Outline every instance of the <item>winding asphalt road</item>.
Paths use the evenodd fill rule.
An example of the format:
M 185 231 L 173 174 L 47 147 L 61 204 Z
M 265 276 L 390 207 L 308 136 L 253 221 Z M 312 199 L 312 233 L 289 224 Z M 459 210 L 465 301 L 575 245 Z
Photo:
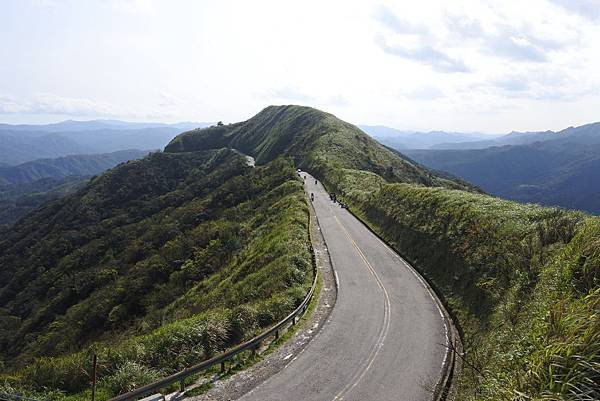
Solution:
M 306 191 L 315 195 L 314 206 L 320 227 L 328 247 L 339 285 L 337 302 L 328 320 L 314 339 L 287 367 L 241 398 L 245 401 L 299 401 L 432 400 L 434 387 L 441 377 L 447 342 L 446 325 L 437 304 L 421 280 L 406 263 L 347 211 L 330 201 L 328 193 L 309 174 L 306 179 Z

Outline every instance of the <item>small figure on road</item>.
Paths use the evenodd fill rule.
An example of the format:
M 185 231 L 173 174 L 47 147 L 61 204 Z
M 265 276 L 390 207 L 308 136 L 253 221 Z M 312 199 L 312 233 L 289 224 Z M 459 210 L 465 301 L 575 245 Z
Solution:
M 319 184 L 318 183 L 318 182 L 315 178 L 315 185 Z
M 311 201 L 314 201 L 314 193 L 311 193 Z

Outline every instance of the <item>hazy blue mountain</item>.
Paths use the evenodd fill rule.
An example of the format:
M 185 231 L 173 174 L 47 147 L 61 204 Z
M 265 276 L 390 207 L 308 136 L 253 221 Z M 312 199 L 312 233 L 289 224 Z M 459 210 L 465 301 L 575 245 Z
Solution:
M 537 142 L 555 141 L 559 143 L 600 144 L 600 123 L 592 123 L 577 127 L 571 127 L 557 132 L 553 131 L 533 132 L 512 132 L 498 138 L 487 140 L 471 142 L 451 143 L 440 143 L 432 146 L 431 149 L 482 149 L 496 146 L 517 145 L 522 145 L 531 144 Z
M 11 165 L 15 165 L 42 158 L 54 158 L 74 154 L 92 154 L 105 153 L 128 149 L 141 149 L 145 150 L 162 149 L 170 140 L 181 132 L 200 127 L 207 127 L 210 123 L 201 123 L 185 122 L 173 124 L 153 123 L 135 123 L 111 120 L 75 121 L 70 120 L 58 123 L 43 125 L 18 125 L 0 124 L 0 163 Z
M 594 144 L 599 138 L 594 136 L 589 129 L 571 131 L 561 138 L 525 145 L 494 147 L 483 149 L 459 150 L 404 150 L 403 152 L 417 161 L 429 167 L 449 172 L 477 185 L 489 193 L 517 201 L 559 206 L 587 211 L 600 215 L 600 144 Z M 590 143 L 577 143 L 578 138 L 581 142 L 586 140 Z
M 380 142 L 396 149 L 427 149 L 440 144 L 450 144 L 470 142 L 478 142 L 498 137 L 499 135 L 476 133 L 463 133 L 439 131 L 422 132 L 412 131 L 403 131 L 384 126 L 377 126 L 361 125 L 360 128 L 365 132 Z
M 214 123 L 202 122 L 182 122 L 170 124 L 164 123 L 140 122 L 129 122 L 118 120 L 98 119 L 100 120 L 90 120 L 86 121 L 68 120 L 56 123 L 46 124 L 4 124 L 0 123 L 0 130 L 6 130 L 32 132 L 55 132 L 78 131 L 101 130 L 101 129 L 120 130 L 151 128 L 165 128 L 169 127 L 183 130 L 187 130 L 202 127 L 207 127 Z
M 39 136 L 22 135 L 20 132 L 0 130 L 0 162 L 10 165 L 19 164 L 28 161 L 43 158 L 51 158 L 71 154 L 93 153 L 93 150 L 83 144 L 59 134 L 51 134 L 45 133 Z
M 124 150 L 115 152 L 103 154 L 85 155 L 73 155 L 50 159 L 40 159 L 28 162 L 15 166 L 8 166 L 0 167 L 0 185 L 27 184 L 45 178 L 54 178 L 58 179 L 70 176 L 89 176 L 97 174 L 126 161 L 140 158 L 146 155 L 148 151 L 132 150 Z

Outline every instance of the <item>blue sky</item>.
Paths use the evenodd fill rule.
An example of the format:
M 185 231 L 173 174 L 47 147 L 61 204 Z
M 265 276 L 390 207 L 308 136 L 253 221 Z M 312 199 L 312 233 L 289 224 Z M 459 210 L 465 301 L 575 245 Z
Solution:
M 600 120 L 600 1 L 590 0 L 469 1 L 321 1 L 85 0 L 1 0 L 0 13 L 0 122 L 48 122 L 69 119 L 116 118 L 140 121 L 238 121 L 250 117 L 268 104 L 303 104 L 321 108 L 355 124 L 383 124 L 401 129 L 503 132 L 513 130 L 535 130 L 556 129 Z

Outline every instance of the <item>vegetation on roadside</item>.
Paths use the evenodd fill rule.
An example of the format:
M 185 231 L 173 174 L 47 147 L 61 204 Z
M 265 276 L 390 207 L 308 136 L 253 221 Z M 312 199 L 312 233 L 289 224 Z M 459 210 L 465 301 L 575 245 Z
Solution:
M 476 193 L 406 184 L 387 184 L 378 176 L 360 171 L 338 170 L 336 175 L 325 178 L 329 186 L 341 195 L 366 222 L 419 269 L 435 286 L 457 317 L 462 331 L 466 354 L 458 390 L 459 400 L 504 399 L 594 400 L 600 398 L 600 238 L 600 220 L 575 211 L 519 204 Z
M 84 398 L 90 382 L 91 353 L 99 354 L 99 399 L 123 392 L 207 358 L 247 338 L 286 315 L 304 298 L 312 280 L 308 209 L 302 185 L 290 161 L 280 158 L 258 168 L 248 167 L 243 157 L 231 150 L 218 150 L 177 154 L 156 153 L 143 160 L 127 163 L 94 180 L 85 188 L 73 195 L 48 205 L 20 221 L 1 242 L 0 334 L 5 385 L 57 398 L 80 393 L 76 398 Z

